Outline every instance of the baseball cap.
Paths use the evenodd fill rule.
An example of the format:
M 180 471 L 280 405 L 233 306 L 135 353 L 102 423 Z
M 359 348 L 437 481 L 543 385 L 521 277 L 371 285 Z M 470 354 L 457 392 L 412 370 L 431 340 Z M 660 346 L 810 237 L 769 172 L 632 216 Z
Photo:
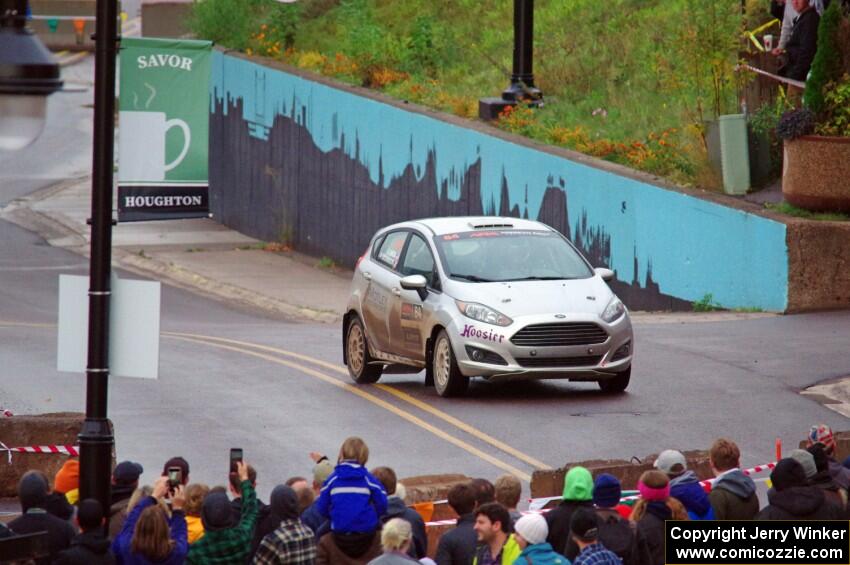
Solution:
M 677 475 L 684 472 L 687 468 L 687 463 L 685 457 L 681 452 L 674 450 L 665 450 L 660 453 L 653 466 L 668 475 Z
M 144 470 L 141 464 L 130 461 L 122 461 L 117 465 L 113 471 L 113 480 L 118 484 L 130 485 L 138 481 L 140 476 L 144 471 Z

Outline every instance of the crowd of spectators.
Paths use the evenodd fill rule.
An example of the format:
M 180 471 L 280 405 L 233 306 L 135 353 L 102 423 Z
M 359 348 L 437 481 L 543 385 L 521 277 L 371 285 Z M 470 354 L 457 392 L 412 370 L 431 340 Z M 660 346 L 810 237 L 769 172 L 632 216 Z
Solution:
M 314 461 L 312 481 L 297 475 L 272 489 L 268 505 L 256 498 L 256 469 L 240 460 L 223 488 L 190 482 L 190 464 L 180 456 L 167 461 L 152 487 L 140 485 L 143 466 L 126 460 L 113 469 L 112 502 L 106 512 L 95 499 L 78 500 L 79 465 L 70 459 L 57 474 L 52 484 L 42 472 L 28 471 L 20 480 L 19 493 L 22 515 L 0 530 L 0 537 L 46 532 L 49 554 L 37 563 L 146 565 L 151 564 L 357 564 L 396 565 L 430 563 L 425 523 L 418 512 L 404 503 L 403 487 L 390 467 L 366 468 L 370 451 L 361 438 L 351 437 L 342 444 L 335 464 L 318 453 L 310 454 Z M 637 501 L 624 500 L 619 479 L 606 473 L 593 478 L 589 470 L 578 465 L 567 470 L 561 502 L 544 513 L 518 511 L 522 486 L 518 478 L 505 474 L 492 482 L 479 478 L 451 487 L 446 501 L 458 516 L 455 526 L 441 535 L 434 558 L 438 565 L 502 565 L 534 563 L 540 565 L 662 565 L 664 561 L 665 520 L 770 520 L 849 519 L 850 461 L 835 461 L 835 441 L 831 429 L 823 425 L 811 428 L 807 449 L 795 449 L 772 469 L 766 506 L 761 507 L 754 482 L 740 468 L 740 452 L 735 442 L 721 437 L 710 446 L 709 461 L 715 479 L 710 489 L 705 489 L 681 452 L 664 450 L 637 483 Z

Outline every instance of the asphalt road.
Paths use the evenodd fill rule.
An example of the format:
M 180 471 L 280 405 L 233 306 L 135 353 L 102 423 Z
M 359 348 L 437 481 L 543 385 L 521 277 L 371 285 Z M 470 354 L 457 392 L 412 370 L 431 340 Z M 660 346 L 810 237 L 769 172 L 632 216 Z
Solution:
M 340 363 L 340 329 L 334 326 L 290 323 L 167 286 L 163 289 L 160 379 L 154 381 L 112 377 L 109 413 L 115 424 L 118 458 L 142 461 L 149 481 L 167 458 L 180 453 L 192 463 L 192 479 L 219 485 L 226 479 L 228 448 L 241 446 L 259 471 L 259 493 L 266 498 L 273 485 L 293 475 L 308 475 L 311 464 L 306 453 L 316 450 L 334 454 L 346 435 L 361 435 L 371 447 L 370 465 L 392 465 L 401 476 L 450 472 L 493 478 L 506 470 L 527 477 L 536 468 L 587 459 L 640 457 L 666 448 L 705 449 L 718 435 L 733 437 L 742 447 L 746 466 L 771 461 L 777 435 L 789 449 L 813 423 L 825 422 L 839 429 L 850 429 L 845 418 L 798 394 L 801 387 L 850 374 L 850 313 L 828 313 L 697 324 L 640 323 L 636 327 L 637 359 L 628 393 L 603 396 L 594 385 L 552 382 L 499 385 L 474 383 L 467 398 L 446 400 L 422 386 L 422 375 L 385 376 L 377 386 L 352 387 Z M 86 274 L 88 261 L 67 251 L 47 246 L 39 237 L 0 220 L 0 405 L 19 413 L 84 410 L 85 376 L 55 371 L 58 273 Z M 0 155 L 0 203 L 86 170 L 90 145 L 90 110 L 84 107 L 89 92 L 52 100 L 51 121 L 42 139 L 22 153 Z

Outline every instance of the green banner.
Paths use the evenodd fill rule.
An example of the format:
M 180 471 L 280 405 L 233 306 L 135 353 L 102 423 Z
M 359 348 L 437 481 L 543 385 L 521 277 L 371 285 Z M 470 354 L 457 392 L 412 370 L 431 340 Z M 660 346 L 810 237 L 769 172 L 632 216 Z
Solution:
M 208 41 L 141 38 L 122 39 L 120 54 L 119 141 L 119 221 L 126 221 L 205 216 L 208 211 L 207 183 L 208 175 L 209 88 L 212 43 Z

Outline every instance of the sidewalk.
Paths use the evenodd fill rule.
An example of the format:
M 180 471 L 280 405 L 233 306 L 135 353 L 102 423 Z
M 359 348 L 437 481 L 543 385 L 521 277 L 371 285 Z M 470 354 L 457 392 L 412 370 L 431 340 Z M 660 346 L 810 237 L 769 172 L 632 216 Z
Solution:
M 317 259 L 271 246 L 227 228 L 210 219 L 182 220 L 117 224 L 113 229 L 113 262 L 114 266 L 221 299 L 241 303 L 302 321 L 334 323 L 340 320 L 349 296 L 351 272 L 340 268 L 319 268 Z M 50 245 L 67 249 L 85 256 L 89 254 L 89 226 L 85 223 L 90 214 L 91 182 L 89 177 L 64 182 L 15 201 L 0 211 L 0 217 L 40 234 Z

